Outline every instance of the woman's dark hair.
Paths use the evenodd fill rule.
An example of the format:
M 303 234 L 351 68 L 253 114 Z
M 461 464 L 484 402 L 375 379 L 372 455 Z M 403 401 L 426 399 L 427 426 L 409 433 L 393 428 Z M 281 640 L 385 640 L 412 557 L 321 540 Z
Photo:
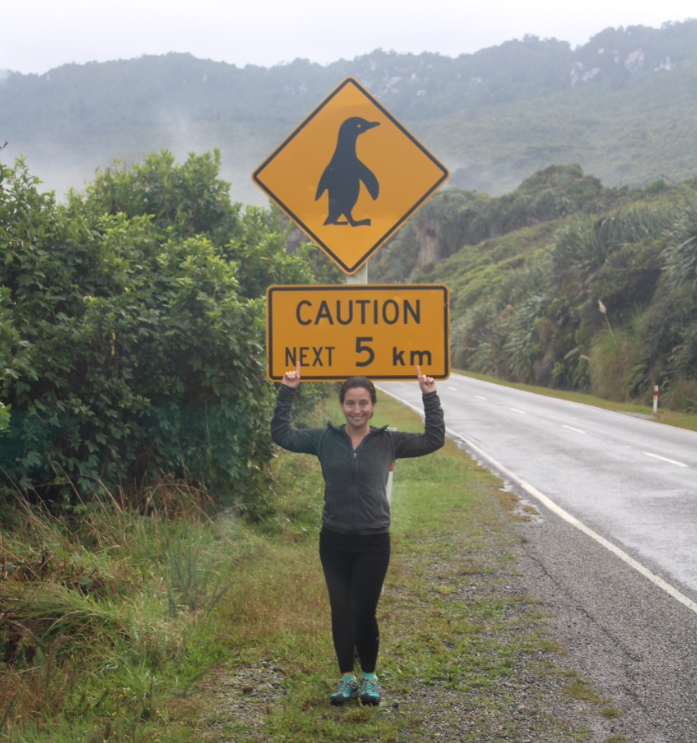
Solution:
M 363 376 L 355 376 L 346 380 L 340 388 L 339 397 L 340 403 L 343 404 L 345 397 L 347 391 L 354 388 L 363 388 L 369 392 L 372 404 L 375 405 L 377 402 L 377 396 L 375 387 L 371 380 Z

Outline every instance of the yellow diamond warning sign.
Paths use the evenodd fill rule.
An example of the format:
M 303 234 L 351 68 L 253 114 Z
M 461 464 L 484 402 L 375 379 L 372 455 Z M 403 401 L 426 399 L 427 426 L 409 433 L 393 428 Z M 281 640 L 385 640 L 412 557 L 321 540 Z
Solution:
M 354 80 L 349 78 L 334 90 L 267 159 L 253 174 L 253 180 L 296 224 L 348 274 L 353 274 L 437 189 L 448 178 L 448 172 L 397 120 Z
M 414 379 L 417 364 L 424 373 L 437 379 L 447 379 L 450 371 L 449 314 L 449 291 L 445 285 L 351 285 L 272 286 L 267 289 L 267 375 L 271 381 L 280 381 L 286 371 L 301 363 L 303 381 L 343 380 L 351 376 L 364 375 L 376 380 Z

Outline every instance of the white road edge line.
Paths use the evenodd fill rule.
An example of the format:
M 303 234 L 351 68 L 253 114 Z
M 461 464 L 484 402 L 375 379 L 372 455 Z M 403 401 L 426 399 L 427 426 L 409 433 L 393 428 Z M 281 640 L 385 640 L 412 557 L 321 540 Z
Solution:
M 693 601 L 612 543 L 588 527 L 535 488 L 524 481 L 462 435 L 446 427 L 447 434 L 452 438 L 461 440 L 500 473 L 517 483 L 528 493 L 568 523 L 590 537 L 621 559 L 627 564 L 686 607 L 697 614 L 697 603 Z M 409 407 L 423 417 L 423 411 L 394 394 L 383 389 L 382 391 Z
M 687 467 L 690 465 L 683 463 L 679 462 L 659 455 L 648 452 L 644 452 L 645 456 L 651 457 L 682 467 Z
M 562 428 L 563 428 L 576 432 L 580 433 L 585 434 L 585 431 L 582 430 L 562 423 Z

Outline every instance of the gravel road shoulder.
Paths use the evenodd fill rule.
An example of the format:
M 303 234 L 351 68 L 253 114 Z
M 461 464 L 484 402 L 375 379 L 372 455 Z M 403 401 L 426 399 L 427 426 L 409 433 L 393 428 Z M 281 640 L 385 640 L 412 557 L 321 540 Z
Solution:
M 550 631 L 568 651 L 566 662 L 580 671 L 602 695 L 606 696 L 621 713 L 613 727 L 631 743 L 695 743 L 697 735 L 697 615 L 581 532 L 552 515 L 545 513 L 543 521 L 516 525 L 515 530 L 523 539 L 519 563 L 530 591 L 543 599 L 553 615 Z

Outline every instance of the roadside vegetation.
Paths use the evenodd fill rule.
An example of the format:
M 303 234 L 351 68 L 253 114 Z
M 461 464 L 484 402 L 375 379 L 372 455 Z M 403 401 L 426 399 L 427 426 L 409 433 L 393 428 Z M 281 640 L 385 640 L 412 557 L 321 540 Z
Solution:
M 324 585 L 316 549 L 321 509 L 321 476 L 315 459 L 281 452 L 272 462 L 273 482 L 265 494 L 277 504 L 274 513 L 255 523 L 230 511 L 211 513 L 204 494 L 169 483 L 150 493 L 149 512 L 112 498 L 101 499 L 73 521 L 18 504 L 4 510 L 2 554 L 3 670 L 0 680 L 2 736 L 23 743 L 74 741 L 331 741 L 421 741 L 425 739 L 570 741 L 589 739 L 583 720 L 603 721 L 612 707 L 563 666 L 564 651 L 548 638 L 546 608 L 523 590 L 514 559 L 520 540 L 510 525 L 524 513 L 514 513 L 516 499 L 501 490 L 501 483 L 450 442 L 434 457 L 397 463 L 394 492 L 394 557 L 381 607 L 382 644 L 380 670 L 386 701 L 379 709 L 332 709 L 327 701 L 336 678 Z M 419 417 L 381 395 L 377 422 L 418 431 Z M 316 425 L 337 413 L 333 389 L 329 401 L 299 424 Z M 249 675 L 258 668 L 278 683 L 271 691 Z M 575 703 L 582 686 L 586 693 L 581 711 Z
M 697 406 L 697 180 L 671 186 L 660 180 L 643 189 L 607 189 L 577 166 L 553 166 L 527 179 L 515 192 L 495 200 L 473 194 L 444 191 L 433 198 L 378 257 L 372 279 L 447 284 L 451 293 L 452 365 L 507 381 L 588 394 L 616 402 L 649 404 L 658 385 L 664 410 L 696 412 Z
M 210 740 L 424 740 L 588 740 L 584 715 L 596 726 L 621 714 L 564 666 L 563 651 L 548 638 L 546 610 L 527 594 L 516 568 L 518 501 L 452 443 L 432 457 L 399 464 L 394 480 L 394 559 L 382 607 L 384 641 L 380 671 L 389 703 L 378 709 L 329 710 L 325 700 L 335 680 L 324 587 L 316 554 L 323 485 L 314 459 L 276 452 L 268 433 L 275 388 L 265 378 L 264 293 L 268 284 L 336 282 L 336 269 L 311 246 L 300 244 L 290 253 L 278 213 L 231 204 L 217 151 L 177 163 L 169 152 L 153 154 L 137 165 L 106 168 L 82 193 L 70 192 L 63 203 L 43 192 L 22 159 L 0 171 L 0 737 L 21 743 Z M 613 401 L 643 397 L 633 391 L 664 369 L 675 407 L 686 416 L 694 406 L 694 214 L 656 187 L 659 204 L 649 208 L 640 196 L 622 219 L 609 217 L 594 229 L 581 209 L 568 224 L 554 211 L 565 199 L 548 201 L 556 189 L 596 204 L 607 197 L 597 182 L 572 166 L 542 174 L 527 185 L 549 195 L 518 194 L 500 203 L 477 202 L 469 215 L 510 225 L 511 233 L 481 243 L 501 250 L 496 261 L 466 242 L 448 259 L 422 270 L 435 278 L 444 270 L 453 286 L 454 361 L 467 369 L 529 384 L 545 368 L 558 388 L 595 391 Z M 337 416 L 331 386 L 303 385 L 297 407 L 299 425 L 317 425 Z M 419 428 L 419 420 L 390 400 L 381 399 L 377 423 Z M 557 214 L 546 223 L 526 228 L 512 212 L 534 203 Z M 589 317 L 599 279 L 610 289 L 601 318 Z M 456 261 L 480 254 L 474 275 Z M 692 185 L 670 193 L 687 199 Z M 652 339 L 661 353 L 645 355 Z M 451 200 L 466 211 L 471 199 Z M 566 301 L 553 293 L 566 286 Z
M 192 155 L 181 165 L 165 151 L 129 168 L 119 163 L 101 173 L 83 193 L 71 192 L 63 204 L 44 192 L 21 159 L 13 168 L 0 165 L 0 396 L 3 403 L 0 495 L 8 498 L 18 491 L 33 499 L 74 508 L 97 493 L 139 492 L 169 476 L 203 487 L 242 511 L 264 511 L 265 505 L 256 498 L 273 451 L 267 430 L 258 423 L 270 418 L 274 394 L 265 377 L 265 288 L 271 283 L 313 283 L 313 264 L 303 250 L 287 255 L 283 236 L 269 212 L 230 203 L 227 184 L 219 179 L 220 153 Z
M 269 468 L 274 452 L 267 429 L 275 393 L 265 377 L 264 339 L 264 292 L 269 283 L 311 282 L 322 261 L 304 249 L 289 257 L 276 219 L 268 212 L 230 203 L 228 184 L 219 179 L 220 154 L 192 155 L 181 165 L 165 151 L 131 167 L 119 163 L 99 174 L 83 193 L 71 192 L 62 203 L 43 191 L 22 160 L 0 168 L 0 665 L 0 730 L 19 736 L 47 735 L 67 724 L 65 740 L 103 740 L 114 734 L 128 741 L 127 726 L 152 718 L 160 678 L 171 677 L 177 685 L 202 672 L 214 637 L 196 633 L 227 589 L 227 577 L 218 570 L 220 540 L 233 543 L 228 561 L 247 546 L 237 543 L 234 518 L 224 527 L 212 527 L 214 516 L 226 510 L 253 523 L 273 513 Z M 313 405 L 311 389 L 304 398 Z

